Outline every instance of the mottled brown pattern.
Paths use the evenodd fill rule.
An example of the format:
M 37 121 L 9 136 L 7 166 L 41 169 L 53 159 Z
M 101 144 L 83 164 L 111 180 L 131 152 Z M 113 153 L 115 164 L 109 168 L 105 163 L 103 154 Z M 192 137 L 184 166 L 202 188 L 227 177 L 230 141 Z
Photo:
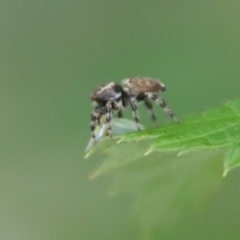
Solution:
M 135 77 L 128 80 L 125 84 L 127 87 L 131 89 L 134 93 L 134 95 L 136 94 L 150 92 L 158 92 L 162 89 L 164 85 L 157 80 L 148 78 Z

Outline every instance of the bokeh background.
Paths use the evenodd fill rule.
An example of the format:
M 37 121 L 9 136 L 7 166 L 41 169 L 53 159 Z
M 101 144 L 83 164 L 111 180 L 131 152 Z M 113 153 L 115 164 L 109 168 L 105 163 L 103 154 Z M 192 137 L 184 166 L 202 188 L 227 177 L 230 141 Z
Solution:
M 108 196 L 108 187 L 111 183 L 111 178 L 100 178 L 94 181 L 89 181 L 89 176 L 97 167 L 103 159 L 101 157 L 84 160 L 84 151 L 90 136 L 89 125 L 91 108 L 90 93 L 101 84 L 111 81 L 120 82 L 123 78 L 133 76 L 147 76 L 161 79 L 167 86 L 164 98 L 179 118 L 220 105 L 230 99 L 239 97 L 240 75 L 240 2 L 231 0 L 174 1 L 112 1 L 54 0 L 32 1 L 28 0 L 16 1 L 0 0 L 0 98 L 1 106 L 0 129 L 0 240 L 83 239 L 139 239 L 139 227 L 131 219 L 132 194 L 127 194 L 112 198 Z M 226 185 L 209 203 L 197 219 L 186 219 L 183 224 L 167 234 L 168 239 L 239 239 L 239 178 L 237 169 L 225 181 Z M 142 123 L 146 126 L 152 125 L 144 110 L 140 109 Z M 226 220 L 233 214 L 235 221 L 230 223 Z M 159 111 L 158 115 L 163 118 L 162 123 L 166 122 L 164 114 Z M 127 110 L 126 116 L 132 116 Z

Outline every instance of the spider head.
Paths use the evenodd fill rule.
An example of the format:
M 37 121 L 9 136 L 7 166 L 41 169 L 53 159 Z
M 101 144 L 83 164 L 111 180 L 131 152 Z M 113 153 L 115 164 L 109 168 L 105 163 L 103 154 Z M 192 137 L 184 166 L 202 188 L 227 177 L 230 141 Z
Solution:
M 127 104 L 127 100 L 126 95 L 123 91 L 122 87 L 119 85 L 112 82 L 109 83 L 100 87 L 96 90 L 95 90 L 91 96 L 92 101 L 94 101 L 98 103 L 98 106 L 105 106 L 108 102 L 112 102 L 113 108 L 113 109 L 117 107 L 117 106 L 121 108 L 125 107 Z

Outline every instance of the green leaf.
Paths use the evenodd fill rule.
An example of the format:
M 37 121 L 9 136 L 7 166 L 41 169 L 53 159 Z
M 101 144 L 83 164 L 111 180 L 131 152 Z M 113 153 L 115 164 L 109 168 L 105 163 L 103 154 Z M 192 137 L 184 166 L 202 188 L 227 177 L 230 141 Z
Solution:
M 191 214 L 195 214 L 202 209 L 203 204 L 219 187 L 224 179 L 222 176 L 222 168 L 225 176 L 230 170 L 240 165 L 240 98 L 229 102 L 222 106 L 181 120 L 181 124 L 175 124 L 173 123 L 161 128 L 153 128 L 138 132 L 134 132 L 123 135 L 117 136 L 112 139 L 106 138 L 99 142 L 91 151 L 99 159 L 100 153 L 104 156 L 104 160 L 99 167 L 91 176 L 92 179 L 102 175 L 108 175 L 113 176 L 114 182 L 110 192 L 114 194 L 121 192 L 134 192 L 136 195 L 134 207 L 135 218 L 141 225 L 142 235 L 147 239 L 152 239 L 155 232 L 162 228 L 170 227 L 185 216 Z
M 164 128 L 153 129 L 127 134 L 120 139 L 120 141 L 136 141 L 146 139 L 154 139 L 148 151 L 148 153 L 152 151 L 172 151 L 174 150 L 184 152 L 192 150 L 220 148 L 219 147 L 227 146 L 240 141 L 240 101 L 239 99 L 227 103 L 227 104 L 221 107 L 209 110 L 183 120 L 181 124 L 177 125 L 172 124 Z

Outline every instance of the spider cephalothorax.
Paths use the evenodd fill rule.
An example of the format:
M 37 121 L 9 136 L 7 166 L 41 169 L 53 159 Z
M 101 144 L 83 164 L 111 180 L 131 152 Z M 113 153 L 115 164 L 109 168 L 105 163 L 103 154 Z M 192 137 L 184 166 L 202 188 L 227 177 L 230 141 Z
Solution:
M 150 111 L 152 119 L 155 120 L 156 118 L 152 108 L 151 99 L 158 105 L 162 107 L 167 114 L 175 121 L 179 122 L 166 104 L 164 100 L 160 98 L 159 93 L 166 89 L 164 84 L 157 80 L 149 78 L 137 77 L 129 78 L 122 81 L 123 86 L 121 86 L 112 82 L 100 87 L 95 91 L 93 93 L 91 97 L 93 101 L 97 102 L 97 106 L 91 115 L 91 125 L 92 137 L 95 139 L 94 131 L 97 124 L 100 124 L 101 117 L 105 117 L 105 123 L 107 126 L 107 135 L 111 136 L 111 124 L 110 126 L 112 112 L 117 112 L 117 117 L 122 117 L 122 109 L 123 109 L 130 105 L 138 130 L 140 130 L 139 124 L 139 120 L 136 103 L 144 100 L 145 105 Z

